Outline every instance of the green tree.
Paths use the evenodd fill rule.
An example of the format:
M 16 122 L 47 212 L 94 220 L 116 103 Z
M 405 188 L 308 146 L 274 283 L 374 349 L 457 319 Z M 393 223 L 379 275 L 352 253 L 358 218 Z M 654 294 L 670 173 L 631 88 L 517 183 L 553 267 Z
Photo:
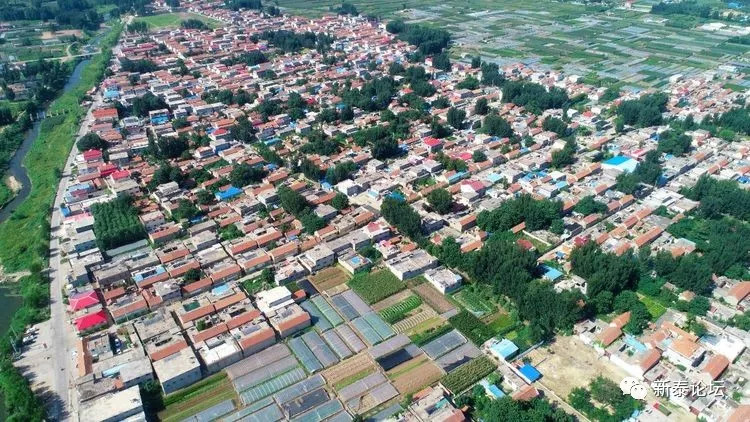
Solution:
M 183 276 L 183 281 L 187 284 L 200 280 L 202 275 L 200 269 L 196 269 L 192 268 L 194 269 L 189 269 Z
M 485 117 L 481 130 L 485 133 L 491 136 L 496 136 L 502 138 L 508 138 L 514 135 L 512 128 L 509 123 L 503 118 L 496 114 L 490 114 Z
M 214 202 L 215 198 L 213 194 L 211 192 L 204 190 L 199 190 L 196 195 L 198 204 L 203 205 L 208 205 Z
M 478 115 L 485 115 L 489 112 L 489 108 L 487 99 L 484 97 L 480 97 L 476 102 L 474 108 L 474 113 Z
M 581 199 L 574 207 L 574 211 L 584 215 L 588 215 L 596 213 L 605 213 L 608 209 L 606 204 L 596 201 L 592 195 L 588 195 Z
M 263 180 L 267 173 L 264 169 L 255 166 L 251 166 L 245 163 L 238 164 L 231 171 L 229 175 L 229 179 L 234 186 L 239 187 L 243 187 L 253 183 L 257 183 Z
M 481 57 L 479 56 L 473 56 L 471 60 L 471 68 L 474 69 L 480 68 L 481 64 Z
M 452 195 L 445 189 L 440 188 L 432 191 L 427 195 L 427 200 L 430 205 L 434 210 L 440 214 L 445 214 L 449 213 L 452 207 Z
M 342 193 L 338 192 L 336 195 L 333 199 L 331 204 L 335 209 L 340 210 L 347 208 L 349 205 L 349 201 L 347 196 Z
M 310 206 L 306 199 L 299 193 L 286 186 L 282 186 L 277 190 L 283 209 L 293 215 L 298 216 L 303 214 Z
M 87 151 L 93 149 L 105 150 L 108 146 L 107 142 L 100 138 L 97 134 L 91 132 L 79 138 L 80 139 L 75 143 L 79 151 Z
M 187 220 L 191 220 L 198 216 L 201 213 L 193 203 L 186 199 L 180 199 L 178 203 L 178 207 L 172 211 L 172 216 L 176 221 Z
M 447 113 L 447 120 L 449 124 L 454 128 L 458 130 L 464 129 L 463 128 L 466 115 L 465 111 L 458 109 L 452 106 Z

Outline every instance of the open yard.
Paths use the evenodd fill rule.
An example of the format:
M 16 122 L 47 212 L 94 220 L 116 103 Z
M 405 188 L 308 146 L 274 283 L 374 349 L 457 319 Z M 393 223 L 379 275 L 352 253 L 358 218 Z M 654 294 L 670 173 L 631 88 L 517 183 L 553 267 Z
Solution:
M 527 355 L 531 362 L 541 373 L 543 377 L 536 383 L 545 389 L 551 391 L 560 398 L 567 400 L 569 394 L 575 387 L 586 387 L 595 378 L 600 375 L 613 381 L 617 384 L 628 375 L 604 357 L 600 358 L 592 348 L 585 345 L 576 336 L 557 336 L 555 342 L 545 347 L 536 349 Z M 669 409 L 673 411 L 669 420 L 682 421 L 694 420 L 694 416 L 675 406 L 668 405 Z M 646 399 L 650 404 L 657 399 L 650 388 Z M 556 397 L 551 400 L 557 401 Z
M 666 312 L 667 308 L 662 304 L 653 298 L 642 294 L 638 294 L 639 299 L 646 307 L 653 320 L 655 321 L 659 318 Z
M 534 350 L 527 355 L 531 360 L 532 364 L 542 373 L 541 383 L 562 398 L 567 398 L 571 390 L 577 387 L 584 387 L 599 374 L 618 383 L 626 376 L 625 372 L 616 367 L 605 358 L 600 358 L 591 347 L 585 345 L 575 336 L 557 336 L 553 344 Z
M 175 28 L 179 27 L 182 21 L 189 19 L 196 19 L 205 23 L 208 27 L 213 28 L 218 27 L 221 23 L 213 19 L 193 13 L 179 12 L 181 13 L 169 13 L 147 16 L 143 16 L 136 18 L 136 21 L 148 23 L 147 24 L 150 30 L 156 30 L 168 28 Z
M 309 279 L 318 291 L 322 292 L 330 289 L 345 283 L 349 280 L 349 276 L 342 268 L 335 266 L 333 267 L 329 267 L 309 277 Z

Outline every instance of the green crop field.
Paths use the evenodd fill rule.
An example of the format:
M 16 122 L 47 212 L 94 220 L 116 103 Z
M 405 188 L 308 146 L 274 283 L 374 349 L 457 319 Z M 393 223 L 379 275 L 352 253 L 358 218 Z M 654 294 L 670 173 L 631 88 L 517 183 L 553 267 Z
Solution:
M 405 318 L 408 314 L 410 312 L 417 308 L 423 303 L 419 296 L 413 295 L 400 302 L 383 309 L 380 313 L 383 318 L 389 323 L 393 324 Z
M 384 299 L 406 288 L 406 284 L 400 280 L 388 270 L 384 269 L 373 273 L 362 273 L 358 274 L 348 283 L 350 287 L 362 297 L 368 304 L 372 304 Z
M 221 24 L 219 21 L 200 15 L 193 13 L 168 13 L 164 14 L 138 17 L 135 21 L 145 22 L 151 30 L 156 30 L 170 28 L 175 28 L 179 27 L 182 21 L 189 19 L 197 19 L 205 23 L 211 28 L 216 28 Z

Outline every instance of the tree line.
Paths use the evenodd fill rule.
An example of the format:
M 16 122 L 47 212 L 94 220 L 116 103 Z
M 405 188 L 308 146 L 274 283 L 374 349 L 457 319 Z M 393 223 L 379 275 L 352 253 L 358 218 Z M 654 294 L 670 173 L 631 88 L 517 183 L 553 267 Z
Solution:
M 402 21 L 397 19 L 389 22 L 386 26 L 386 30 L 391 33 L 397 35 L 399 39 L 403 40 L 415 46 L 422 55 L 430 55 L 442 53 L 445 48 L 447 48 L 451 40 L 451 35 L 447 30 L 435 28 L 420 24 L 407 24 Z
M 526 224 L 526 229 L 533 230 L 548 229 L 554 221 L 561 218 L 562 212 L 562 204 L 560 201 L 548 200 L 535 200 L 531 195 L 523 194 L 515 198 L 504 201 L 496 208 L 490 211 L 486 210 L 479 213 L 477 217 L 477 225 L 483 230 L 490 232 L 499 232 L 506 231 L 523 222 Z
M 329 50 L 334 38 L 326 34 L 322 33 L 317 34 L 309 31 L 303 33 L 299 33 L 287 30 L 266 30 L 259 34 L 254 35 L 250 38 L 255 41 L 262 40 L 268 41 L 274 47 L 285 53 L 292 52 L 297 52 L 303 49 L 315 49 L 321 53 Z

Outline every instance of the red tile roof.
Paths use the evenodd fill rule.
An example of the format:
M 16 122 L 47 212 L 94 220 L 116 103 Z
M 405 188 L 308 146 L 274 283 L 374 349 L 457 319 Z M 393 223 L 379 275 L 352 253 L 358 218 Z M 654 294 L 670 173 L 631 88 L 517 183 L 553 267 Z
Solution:
M 95 290 L 90 290 L 90 291 L 81 293 L 76 295 L 70 296 L 69 301 L 69 307 L 71 311 L 78 311 L 95 305 L 100 303 L 99 298 Z
M 187 342 L 183 339 L 156 350 L 150 354 L 151 360 L 155 362 L 178 352 L 188 346 Z
M 103 325 L 107 325 L 108 321 L 106 310 L 102 309 L 97 312 L 85 315 L 75 320 L 74 324 L 79 332 Z

